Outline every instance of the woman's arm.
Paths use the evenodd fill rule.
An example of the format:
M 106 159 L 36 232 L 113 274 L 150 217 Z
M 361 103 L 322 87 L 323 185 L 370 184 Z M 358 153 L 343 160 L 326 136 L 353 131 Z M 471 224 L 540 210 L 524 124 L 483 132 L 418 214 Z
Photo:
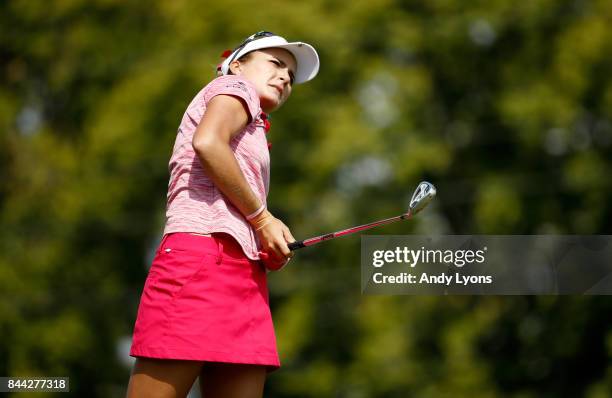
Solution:
M 230 146 L 231 139 L 245 128 L 249 121 L 247 112 L 241 100 L 229 95 L 217 95 L 208 102 L 206 110 L 194 134 L 192 144 L 204 170 L 218 188 L 244 216 L 249 215 L 260 209 L 262 203 L 252 190 L 242 172 Z M 256 231 L 264 249 L 271 257 L 268 261 L 273 267 L 285 262 L 292 254 L 286 245 L 294 240 L 288 228 L 279 220 L 275 218 L 266 209 L 256 217 L 249 221 Z

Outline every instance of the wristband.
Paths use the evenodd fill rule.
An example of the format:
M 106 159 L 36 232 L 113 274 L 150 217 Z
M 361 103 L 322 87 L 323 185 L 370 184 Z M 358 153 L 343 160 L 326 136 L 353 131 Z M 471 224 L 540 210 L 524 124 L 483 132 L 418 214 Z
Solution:
M 246 220 L 249 221 L 253 220 L 255 218 L 259 215 L 265 210 L 266 206 L 265 204 L 262 204 L 260 208 L 259 208 L 254 212 L 247 216 L 246 215 Z
M 258 231 L 262 229 L 266 226 L 272 222 L 272 220 L 270 220 L 267 218 L 266 218 L 267 222 L 264 222 L 259 225 L 256 229 L 256 231 Z M 268 218 L 272 218 L 274 217 L 270 217 Z

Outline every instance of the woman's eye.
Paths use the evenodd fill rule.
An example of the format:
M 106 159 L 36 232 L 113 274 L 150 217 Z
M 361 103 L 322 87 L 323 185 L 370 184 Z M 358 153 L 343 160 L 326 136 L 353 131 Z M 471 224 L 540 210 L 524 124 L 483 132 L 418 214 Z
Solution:
M 280 66 L 280 62 L 276 60 L 271 60 L 271 62 L 278 66 Z

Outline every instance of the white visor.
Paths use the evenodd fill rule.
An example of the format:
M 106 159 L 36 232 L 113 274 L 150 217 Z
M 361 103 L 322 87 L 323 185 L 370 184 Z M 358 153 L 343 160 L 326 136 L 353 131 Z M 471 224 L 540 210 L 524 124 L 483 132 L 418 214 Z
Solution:
M 236 50 L 225 59 L 221 65 L 221 73 L 226 76 L 229 72 L 229 64 L 233 61 L 252 51 L 268 48 L 282 48 L 287 50 L 292 53 L 296 60 L 297 64 L 297 70 L 295 71 L 294 84 L 298 84 L 306 82 L 312 79 L 317 75 L 319 68 L 319 58 L 317 52 L 311 45 L 301 42 L 287 42 L 283 37 L 277 36 L 269 36 L 250 41 L 245 45 Z

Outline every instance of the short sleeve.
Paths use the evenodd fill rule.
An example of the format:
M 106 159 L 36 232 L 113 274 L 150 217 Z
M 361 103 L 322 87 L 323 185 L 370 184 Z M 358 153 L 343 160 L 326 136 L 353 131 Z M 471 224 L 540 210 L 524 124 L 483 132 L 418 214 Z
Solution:
M 210 83 L 204 95 L 204 100 L 206 104 L 215 96 L 220 95 L 230 95 L 241 99 L 246 106 L 249 116 L 249 120 L 250 122 L 256 119 L 260 111 L 259 97 L 254 87 L 251 83 L 244 79 L 234 75 L 227 75 L 218 77 Z

